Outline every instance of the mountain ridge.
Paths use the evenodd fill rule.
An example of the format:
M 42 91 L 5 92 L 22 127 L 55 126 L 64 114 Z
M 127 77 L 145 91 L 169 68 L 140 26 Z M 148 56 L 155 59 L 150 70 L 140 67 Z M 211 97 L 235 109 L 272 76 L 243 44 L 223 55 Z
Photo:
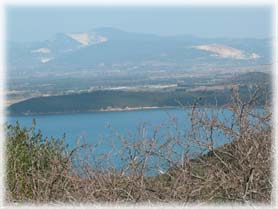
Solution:
M 102 64 L 110 66 L 116 64 L 132 63 L 136 65 L 149 61 L 161 62 L 163 60 L 169 60 L 174 63 L 186 64 L 191 66 L 197 63 L 213 63 L 228 64 L 236 61 L 239 65 L 250 64 L 250 60 L 258 64 L 268 64 L 271 60 L 271 40 L 266 39 L 221 39 L 201 38 L 193 36 L 184 35 L 174 36 L 162 36 L 153 34 L 128 32 L 113 28 L 105 27 L 101 28 L 91 29 L 86 32 L 70 33 L 57 33 L 51 39 L 39 42 L 24 44 L 18 44 L 15 41 L 11 47 L 8 43 L 8 68 L 22 68 L 22 64 L 26 68 L 30 68 L 61 69 L 69 66 L 74 69 L 81 68 L 95 68 Z M 219 49 L 212 49 L 213 43 Z

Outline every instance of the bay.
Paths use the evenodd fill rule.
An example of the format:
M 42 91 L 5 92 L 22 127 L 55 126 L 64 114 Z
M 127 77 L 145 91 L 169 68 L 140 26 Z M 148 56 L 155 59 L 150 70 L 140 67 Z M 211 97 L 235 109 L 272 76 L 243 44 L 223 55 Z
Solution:
M 89 144 L 99 148 L 94 151 L 92 158 L 95 161 L 101 162 L 103 166 L 108 166 L 112 165 L 119 168 L 126 161 L 127 153 L 130 147 L 140 140 L 153 140 L 154 133 L 158 142 L 158 146 L 167 143 L 167 140 L 177 138 L 183 138 L 191 126 L 190 115 L 192 110 L 188 108 L 183 109 L 175 108 L 163 109 L 156 109 L 129 111 L 107 112 L 96 112 L 50 115 L 24 116 L 10 116 L 5 119 L 10 124 L 15 124 L 17 120 L 21 127 L 31 127 L 34 118 L 36 122 L 36 129 L 41 131 L 44 137 L 49 137 L 61 138 L 65 135 L 65 143 L 72 149 L 77 146 L 77 142 Z M 210 108 L 201 110 L 210 115 L 216 112 L 220 120 L 227 118 L 231 118 L 231 111 Z M 171 157 L 174 161 L 178 161 L 182 157 L 184 152 L 184 147 L 175 145 L 175 142 L 171 142 L 172 155 Z M 216 147 L 228 142 L 226 138 L 220 133 L 215 132 L 215 137 L 219 139 L 216 145 Z M 159 169 L 167 170 L 171 165 L 166 161 L 159 164 Z M 150 169 L 147 175 L 156 175 L 158 169 Z M 158 164 L 158 159 L 153 159 L 149 166 Z M 117 155 L 122 150 L 121 158 Z M 160 149 L 164 153 L 168 151 Z

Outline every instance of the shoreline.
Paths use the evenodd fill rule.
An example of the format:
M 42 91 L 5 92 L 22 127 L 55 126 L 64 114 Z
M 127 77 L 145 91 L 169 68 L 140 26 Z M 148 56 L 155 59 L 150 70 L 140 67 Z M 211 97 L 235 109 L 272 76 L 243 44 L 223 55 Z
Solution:
M 134 107 L 118 108 L 111 108 L 101 109 L 96 112 L 120 112 L 131 111 L 144 110 L 159 109 L 172 108 L 176 108 L 174 107 L 166 107 L 151 106 L 147 107 Z
M 18 116 L 22 117 L 27 116 L 41 116 L 60 115 L 72 114 L 89 113 L 100 113 L 119 112 L 128 112 L 135 111 L 148 110 L 167 109 L 181 109 L 181 107 L 173 106 L 161 107 L 156 106 L 152 107 L 137 107 L 119 108 L 114 108 L 95 110 L 91 110 L 91 109 L 84 111 L 74 111 L 60 112 L 56 112 L 38 113 L 24 113 L 14 114 L 10 114 L 6 112 L 5 113 L 4 115 L 7 117 L 11 116 L 13 117 Z
M 124 112 L 140 111 L 147 110 L 157 110 L 162 109 L 160 110 L 167 109 L 181 109 L 179 110 L 185 109 L 192 108 L 192 105 L 188 105 L 190 106 L 182 106 L 184 107 L 178 106 L 168 106 L 160 107 L 156 106 L 140 107 L 136 107 L 116 108 L 109 108 L 97 110 L 90 109 L 82 111 L 76 111 L 56 112 L 47 112 L 29 113 L 25 113 L 11 114 L 6 111 L 4 111 L 4 116 L 7 117 L 15 117 L 20 116 L 18 117 L 39 116 L 45 116 L 58 115 L 77 114 L 95 113 Z M 225 105 L 220 106 L 210 105 L 202 105 L 198 107 L 200 108 L 219 109 L 224 109 L 226 108 Z M 258 106 L 256 107 L 260 107 L 262 106 Z

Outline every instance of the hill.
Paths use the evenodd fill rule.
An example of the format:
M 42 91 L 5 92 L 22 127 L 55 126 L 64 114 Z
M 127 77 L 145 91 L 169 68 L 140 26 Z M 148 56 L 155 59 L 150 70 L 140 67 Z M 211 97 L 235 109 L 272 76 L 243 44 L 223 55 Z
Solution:
M 196 103 L 196 104 L 210 106 L 222 105 L 227 104 L 230 100 L 231 90 L 227 88 L 223 90 L 205 90 L 187 91 L 185 87 L 180 89 L 170 90 L 144 91 L 135 91 L 113 90 L 101 90 L 85 93 L 72 94 L 56 96 L 38 97 L 19 102 L 8 107 L 8 112 L 13 115 L 22 114 L 34 115 L 35 114 L 45 114 L 66 113 L 77 112 L 100 111 L 107 111 L 115 109 L 141 108 L 148 107 L 178 107 L 191 106 Z M 240 93 L 243 99 L 247 99 L 250 93 L 247 86 L 240 86 Z M 264 102 L 267 97 L 267 93 L 259 102 Z

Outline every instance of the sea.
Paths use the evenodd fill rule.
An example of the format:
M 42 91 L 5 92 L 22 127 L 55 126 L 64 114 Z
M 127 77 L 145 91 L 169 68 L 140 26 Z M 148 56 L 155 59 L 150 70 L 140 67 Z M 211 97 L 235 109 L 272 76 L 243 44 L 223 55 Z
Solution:
M 64 114 L 43 115 L 29 116 L 8 116 L 5 121 L 9 124 L 14 124 L 17 122 L 23 127 L 30 128 L 35 122 L 35 130 L 40 130 L 43 136 L 49 139 L 53 137 L 60 140 L 64 137 L 64 143 L 68 145 L 68 149 L 71 150 L 83 144 L 87 144 L 91 147 L 89 152 L 85 151 L 81 156 L 85 157 L 85 152 L 90 154 L 90 162 L 100 165 L 100 163 L 105 167 L 110 167 L 122 168 L 129 161 L 132 156 L 136 155 L 136 151 L 134 147 L 138 146 L 137 149 L 142 149 L 142 145 L 150 151 L 150 147 L 155 140 L 153 151 L 157 152 L 156 157 L 153 157 L 152 162 L 148 165 L 149 171 L 147 171 L 148 175 L 156 175 L 164 172 L 177 162 L 181 163 L 185 155 L 189 150 L 193 150 L 196 155 L 206 153 L 207 149 L 196 148 L 196 143 L 189 147 L 181 143 L 186 142 L 192 123 L 191 118 L 192 112 L 192 108 L 165 108 L 163 109 L 155 109 L 128 111 L 102 112 L 95 112 Z M 223 121 L 230 121 L 232 114 L 228 109 L 203 108 L 198 112 L 205 117 L 210 117 L 214 116 Z M 215 131 L 214 136 L 216 140 L 213 145 L 217 147 L 230 142 L 221 132 Z M 208 133 L 202 129 L 205 127 L 200 126 L 200 132 L 195 136 L 205 143 L 208 138 L 204 136 Z M 161 159 L 161 156 L 168 154 L 172 160 Z M 138 142 L 143 142 L 140 146 Z

